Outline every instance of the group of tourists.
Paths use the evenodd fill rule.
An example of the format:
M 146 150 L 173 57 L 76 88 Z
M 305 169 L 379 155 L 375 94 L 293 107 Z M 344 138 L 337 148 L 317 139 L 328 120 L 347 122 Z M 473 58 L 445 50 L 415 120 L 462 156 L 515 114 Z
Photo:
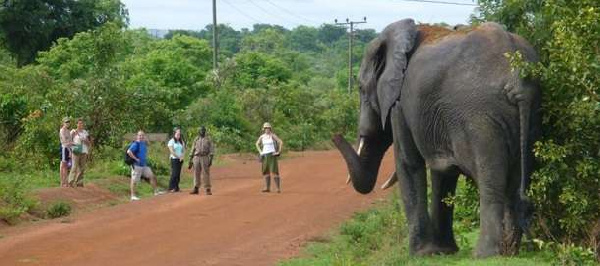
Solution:
M 59 136 L 61 145 L 60 150 L 61 161 L 60 164 L 60 181 L 61 187 L 83 187 L 83 176 L 89 152 L 91 148 L 91 139 L 88 132 L 84 129 L 85 124 L 82 118 L 77 119 L 77 126 L 75 129 L 71 129 L 71 120 L 68 116 L 62 119 L 62 125 L 59 131 Z
M 84 168 L 91 146 L 90 136 L 84 128 L 84 119 L 77 119 L 77 128 L 70 130 L 70 118 L 65 117 L 59 132 L 61 144 L 61 154 L 60 175 L 62 187 L 83 187 L 83 178 Z M 188 169 L 193 171 L 193 187 L 190 194 L 199 195 L 203 190 L 206 195 L 212 195 L 211 186 L 210 168 L 212 165 L 215 152 L 215 145 L 207 133 L 206 127 L 201 126 L 197 136 L 192 143 L 189 158 Z M 281 178 L 279 174 L 278 158 L 281 153 L 283 143 L 281 139 L 273 133 L 270 123 L 263 123 L 263 134 L 259 136 L 255 144 L 260 156 L 260 160 L 262 164 L 262 175 L 266 186 L 261 191 L 266 193 L 271 191 L 271 174 L 275 183 L 277 193 L 281 193 Z M 130 201 L 136 201 L 140 199 L 136 193 L 136 185 L 140 182 L 142 177 L 148 179 L 154 191 L 154 195 L 160 195 L 166 193 L 158 188 L 156 175 L 152 171 L 148 164 L 147 158 L 148 154 L 148 144 L 145 132 L 141 130 L 136 134 L 136 140 L 129 145 L 126 154 L 132 159 L 130 189 Z M 168 192 L 172 193 L 181 192 L 179 185 L 186 152 L 186 145 L 180 128 L 175 128 L 172 137 L 167 143 L 171 165 L 171 171 Z

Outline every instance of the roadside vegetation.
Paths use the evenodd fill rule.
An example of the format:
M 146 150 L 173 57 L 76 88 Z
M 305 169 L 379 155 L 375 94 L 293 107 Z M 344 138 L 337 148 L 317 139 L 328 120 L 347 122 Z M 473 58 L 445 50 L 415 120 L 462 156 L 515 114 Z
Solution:
M 351 139 L 355 138 L 359 103 L 357 86 L 348 93 L 347 44 L 346 29 L 327 24 L 316 27 L 300 26 L 290 30 L 276 25 L 256 24 L 250 29 L 236 30 L 227 25 L 217 25 L 220 33 L 219 68 L 212 71 L 211 25 L 199 31 L 172 31 L 163 39 L 157 39 L 143 30 L 129 30 L 127 9 L 119 0 L 39 1 L 40 5 L 28 6 L 25 0 L 5 2 L 0 10 L 0 151 L 0 221 L 17 224 L 22 216 L 35 213 L 38 217 L 68 215 L 66 204 L 54 204 L 49 214 L 48 204 L 40 204 L 34 195 L 36 189 L 58 186 L 59 143 L 57 134 L 62 116 L 83 117 L 94 141 L 93 153 L 85 178 L 118 194 L 127 195 L 128 171 L 121 161 L 125 145 L 124 134 L 143 129 L 147 132 L 171 132 L 174 126 L 181 126 L 187 141 L 192 140 L 199 126 L 206 125 L 217 145 L 218 154 L 251 152 L 262 123 L 268 120 L 286 144 L 286 150 L 331 149 L 330 138 L 333 133 L 342 133 Z M 533 76 L 540 80 L 543 90 L 543 124 L 541 140 L 534 145 L 538 168 L 534 174 L 528 195 L 535 204 L 536 212 L 531 225 L 535 248 L 526 250 L 514 260 L 527 259 L 533 251 L 543 257 L 550 251 L 560 254 L 548 260 L 578 264 L 577 259 L 587 262 L 589 252 L 600 261 L 600 100 L 600 2 L 595 0 L 567 1 L 551 0 L 496 1 L 478 0 L 480 7 L 471 19 L 473 24 L 495 20 L 530 41 L 540 55 L 540 63 L 525 65 L 518 54 L 506 54 L 513 65 L 522 69 L 521 74 Z M 383 210 L 378 209 L 359 215 L 343 229 L 342 237 L 367 242 L 362 248 L 347 244 L 335 247 L 339 254 L 354 254 L 330 258 L 333 265 L 373 263 L 362 255 L 372 254 L 391 264 L 453 264 L 452 259 L 468 258 L 477 225 L 476 188 L 466 185 L 464 193 L 448 198 L 447 203 L 456 205 L 462 251 L 454 257 L 425 259 L 407 259 L 400 213 L 390 213 L 378 218 L 369 218 Z M 154 143 L 152 149 L 153 168 L 164 188 L 167 181 L 169 168 L 165 143 Z M 353 71 L 357 73 L 364 48 L 377 34 L 373 29 L 358 29 L 355 36 Z M 376 225 L 396 238 L 386 240 L 364 236 L 361 232 Z M 140 191 L 144 196 L 150 193 L 149 186 L 143 185 Z M 351 224 L 365 220 L 366 225 L 357 227 Z M 398 207 L 388 206 L 380 208 L 398 211 Z M 315 244 L 315 249 L 326 249 L 323 244 Z
M 479 215 L 467 205 L 455 205 L 458 222 L 454 223 L 455 234 L 460 250 L 457 254 L 425 257 L 409 257 L 408 252 L 408 246 L 406 222 L 402 209 L 397 186 L 394 186 L 394 192 L 387 198 L 377 203 L 375 207 L 363 212 L 356 213 L 353 218 L 345 222 L 327 236 L 313 239 L 304 248 L 300 255 L 295 258 L 278 262 L 279 266 L 291 266 L 370 265 L 487 265 L 596 265 L 594 254 L 592 250 L 565 244 L 548 244 L 539 239 L 525 241 L 519 255 L 515 257 L 499 257 L 484 259 L 473 259 L 472 252 L 476 243 L 479 232 L 477 223 L 465 223 L 460 221 L 471 221 Z M 462 199 L 467 199 L 470 189 L 464 178 L 460 178 L 458 189 L 459 193 L 455 196 Z

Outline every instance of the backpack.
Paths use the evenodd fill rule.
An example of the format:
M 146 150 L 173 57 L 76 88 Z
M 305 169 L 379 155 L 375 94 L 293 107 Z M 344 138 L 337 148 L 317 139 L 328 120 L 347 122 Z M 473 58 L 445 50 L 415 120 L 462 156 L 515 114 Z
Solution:
M 135 161 L 132 157 L 131 158 L 127 152 L 133 143 L 133 142 L 128 145 L 127 145 L 125 149 L 124 160 L 125 164 L 130 166 L 134 164 L 135 162 Z

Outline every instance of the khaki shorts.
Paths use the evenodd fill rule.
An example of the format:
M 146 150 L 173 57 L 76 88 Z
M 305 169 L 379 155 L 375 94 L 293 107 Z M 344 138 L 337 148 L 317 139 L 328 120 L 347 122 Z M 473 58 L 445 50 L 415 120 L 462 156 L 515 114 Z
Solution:
M 153 177 L 154 175 L 150 167 L 146 166 L 134 166 L 134 167 L 131 172 L 131 179 L 136 182 L 140 182 L 142 176 L 149 178 Z
M 270 173 L 274 174 L 279 175 L 278 164 L 278 157 L 275 156 L 271 153 L 263 155 L 262 162 L 262 171 L 263 175 L 266 175 Z

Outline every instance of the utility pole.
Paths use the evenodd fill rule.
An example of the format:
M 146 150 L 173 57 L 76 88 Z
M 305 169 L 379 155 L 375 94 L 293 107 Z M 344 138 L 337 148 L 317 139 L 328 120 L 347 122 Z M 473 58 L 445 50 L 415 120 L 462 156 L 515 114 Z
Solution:
M 212 40 L 213 50 L 213 70 L 216 71 L 217 69 L 217 62 L 218 58 L 217 57 L 218 53 L 217 36 L 217 17 L 216 4 L 216 0 L 212 0 L 213 8 L 213 36 Z
M 363 21 L 350 21 L 347 17 L 345 23 L 338 23 L 337 19 L 334 20 L 335 24 L 338 25 L 350 25 L 349 37 L 349 41 L 348 66 L 349 70 L 348 83 L 348 92 L 350 93 L 352 89 L 353 85 L 353 80 L 352 59 L 352 52 L 353 40 L 354 24 L 359 24 L 366 23 L 366 17 L 363 17 Z

